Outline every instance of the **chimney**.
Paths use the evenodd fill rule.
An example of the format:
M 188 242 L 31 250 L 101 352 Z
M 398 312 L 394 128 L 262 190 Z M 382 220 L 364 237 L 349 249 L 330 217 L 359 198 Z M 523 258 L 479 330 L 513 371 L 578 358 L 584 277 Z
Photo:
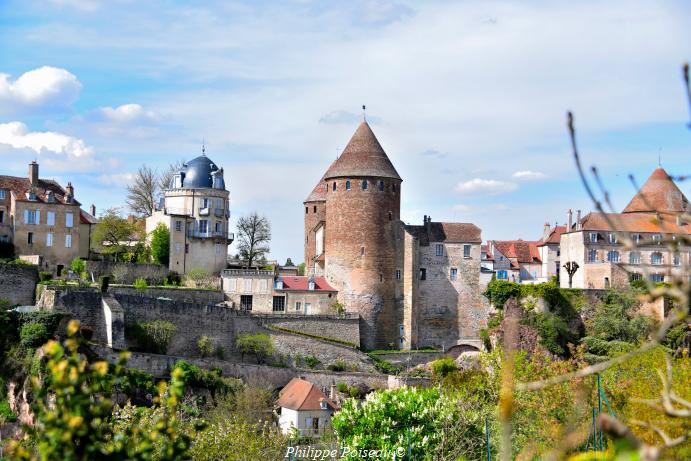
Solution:
M 423 225 L 425 225 L 426 227 L 427 223 L 427 215 L 424 215 L 423 218 Z
M 34 159 L 29 165 L 29 181 L 31 185 L 32 186 L 36 186 L 38 185 L 39 173 L 39 165 Z
M 70 181 L 68 183 L 65 189 L 65 200 L 67 203 L 71 203 L 73 201 L 74 197 L 74 189 Z
M 581 211 L 579 208 L 576 213 L 576 230 L 581 230 Z
M 572 231 L 573 219 L 573 213 L 571 209 L 569 209 L 567 213 L 567 232 L 571 232 Z
M 96 208 L 95 204 L 91 204 L 90 209 L 90 214 L 95 217 L 96 215 Z
M 331 384 L 330 387 L 329 394 L 329 398 L 334 401 L 336 400 L 336 388 L 335 384 Z
M 543 241 L 547 239 L 549 236 L 551 231 L 551 227 L 549 223 L 547 222 L 546 221 L 543 227 Z

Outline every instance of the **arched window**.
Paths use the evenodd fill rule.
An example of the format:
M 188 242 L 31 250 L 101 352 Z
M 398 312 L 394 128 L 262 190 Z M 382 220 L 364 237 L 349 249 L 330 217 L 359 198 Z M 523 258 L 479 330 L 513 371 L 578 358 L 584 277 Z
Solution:
M 367 180 L 363 180 L 362 183 L 362 190 L 368 190 L 368 182 Z
M 350 190 L 351 186 L 350 182 L 351 181 L 347 180 L 345 185 L 345 189 L 348 190 Z
M 334 191 L 336 191 L 336 182 L 333 182 L 332 189 Z
M 316 213 L 317 212 L 317 208 L 316 204 L 313 208 L 313 212 Z
M 389 211 L 388 214 L 388 218 L 390 222 L 392 219 L 392 212 Z
M 611 250 L 613 251 L 609 251 L 607 255 L 607 260 L 610 262 L 618 262 L 619 260 L 619 252 L 617 251 Z
M 608 277 L 605 277 L 604 280 L 604 288 L 610 288 L 610 281 Z
M 380 180 L 378 184 L 378 187 L 379 191 L 384 191 L 385 185 L 384 186 L 384 181 L 382 180 Z

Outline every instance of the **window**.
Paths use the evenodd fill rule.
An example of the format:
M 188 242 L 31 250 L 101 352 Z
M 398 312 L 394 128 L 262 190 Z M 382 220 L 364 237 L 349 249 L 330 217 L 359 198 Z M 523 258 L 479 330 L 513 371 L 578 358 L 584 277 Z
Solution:
M 28 232 L 27 237 L 27 241 L 28 245 L 32 245 L 33 243 L 33 232 Z
M 259 291 L 263 293 L 266 293 L 268 290 L 268 280 L 266 279 L 261 279 L 259 282 Z M 282 289 L 282 284 L 281 287 Z
M 661 234 L 653 234 L 652 237 L 653 242 L 658 244 L 660 243 L 662 238 Z
M 6 193 L 4 189 L 0 189 L 0 200 L 4 200 L 6 197 Z
M 305 207 L 305 213 L 308 214 L 309 210 L 308 212 L 309 208 L 307 207 Z
M 463 254 L 464 258 L 470 258 L 471 256 L 471 245 L 467 244 L 464 244 L 463 249 Z
M 215 254 L 217 255 L 221 255 L 221 244 L 217 243 L 215 245 Z
M 458 271 L 457 268 L 451 268 L 450 271 L 450 279 L 453 280 L 457 280 L 457 275 Z
M 176 243 L 175 246 L 175 252 L 176 254 L 180 254 L 182 250 L 182 244 L 178 243 Z
M 632 242 L 639 243 L 641 239 L 641 234 L 637 233 L 635 233 L 631 235 Z
M 49 226 L 55 226 L 55 212 L 49 211 L 47 213 L 46 224 Z
M 336 191 L 337 186 L 335 181 L 334 183 L 333 181 L 332 190 L 335 191 Z
M 617 251 L 612 250 L 607 253 L 607 258 L 608 262 L 618 262 L 619 260 L 619 252 Z
M 244 291 L 247 292 L 252 292 L 252 279 L 245 279 L 244 282 Z
M 302 307 L 302 303 L 300 301 L 296 301 L 295 304 L 295 311 L 300 311 Z
M 389 211 L 388 214 L 388 218 L 390 222 L 392 219 L 392 212 Z
M 378 184 L 378 187 L 379 191 L 384 191 L 385 187 L 384 181 L 382 180 L 380 180 Z
M 401 280 L 401 270 L 397 269 L 395 272 L 395 276 L 396 280 Z
M 610 244 L 616 244 L 617 242 L 617 237 L 616 233 L 609 233 L 608 235 L 608 239 Z
M 316 204 L 313 208 L 313 213 L 316 213 L 317 212 L 317 208 Z
M 588 262 L 596 262 L 597 260 L 597 250 L 591 249 L 588 253 Z
M 678 253 L 674 253 L 673 256 L 673 265 L 675 266 L 679 266 L 680 264 L 680 254 Z
M 663 264 L 663 256 L 661 252 L 653 252 L 651 255 L 651 264 L 655 265 L 659 265 Z
M 4 210 L 0 210 L 0 224 L 4 223 Z
M 443 256 L 444 252 L 443 244 L 436 244 L 436 256 Z
M 630 281 L 637 281 L 642 280 L 642 274 L 634 272 L 632 273 L 630 273 L 629 277 Z
M 185 243 L 185 254 L 188 254 L 189 252 L 189 244 L 187 243 Z
M 208 208 L 209 206 L 210 201 L 209 198 L 202 198 L 201 201 L 201 208 Z
M 361 248 L 361 253 L 360 251 L 361 256 L 364 256 L 365 254 L 365 248 L 363 245 Z
M 70 234 L 66 234 L 68 235 L 65 235 L 65 248 L 71 248 L 72 246 L 72 237 Z
M 497 272 L 497 279 L 500 280 L 508 280 L 508 272 L 505 270 L 500 270 L 498 271 Z
M 367 190 L 368 188 L 368 184 L 367 180 L 363 180 L 362 183 L 362 190 Z
M 175 231 L 179 232 L 182 231 L 182 221 L 177 220 L 175 223 Z
M 251 311 L 252 309 L 252 295 L 241 295 L 240 299 L 241 309 Z
M 426 268 L 420 268 L 420 280 L 426 280 Z
M 597 243 L 598 239 L 598 234 L 596 233 L 590 233 L 590 243 Z
M 662 274 L 651 274 L 650 276 L 650 280 L 653 282 L 659 283 L 664 282 L 664 275 Z
M 604 288 L 606 289 L 610 288 L 610 281 L 608 277 L 604 277 Z
M 27 224 L 38 224 L 40 220 L 40 211 L 38 210 L 25 210 L 24 213 L 24 223 Z
M 69 212 L 65 214 L 66 222 L 66 227 L 68 228 L 72 228 L 74 224 L 73 221 L 73 216 L 74 216 L 72 212 Z
M 629 263 L 632 264 L 640 264 L 640 252 L 630 252 L 629 255 Z
M 396 185 L 394 184 L 392 184 L 392 190 L 395 194 L 396 190 Z
M 345 184 L 345 188 L 346 190 L 350 190 L 351 188 L 351 184 L 349 180 L 347 180 Z
M 271 309 L 275 312 L 281 312 L 285 310 L 285 297 L 283 296 L 274 296 L 273 299 L 273 309 Z
M 215 232 L 220 233 L 222 232 L 222 223 L 220 222 L 216 222 L 215 225 Z
M 379 275 L 379 281 L 381 284 L 384 280 L 383 274 L 381 272 Z
M 46 246 L 51 247 L 53 246 L 53 233 L 47 233 L 46 240 Z
M 200 220 L 199 222 L 198 220 L 199 226 L 199 233 L 202 234 L 207 234 L 208 232 L 208 220 Z

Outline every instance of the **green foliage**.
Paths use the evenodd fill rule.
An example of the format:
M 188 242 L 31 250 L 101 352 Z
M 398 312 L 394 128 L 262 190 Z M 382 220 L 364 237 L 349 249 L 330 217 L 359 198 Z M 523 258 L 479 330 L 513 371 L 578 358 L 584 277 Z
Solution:
M 235 346 L 241 354 L 243 361 L 246 354 L 250 354 L 254 355 L 258 364 L 260 364 L 264 362 L 266 358 L 274 354 L 275 348 L 271 337 L 265 334 L 250 334 L 246 333 L 240 335 L 237 337 Z
M 181 370 L 180 376 L 184 384 L 196 388 L 201 388 L 208 389 L 214 395 L 218 392 L 225 392 L 229 391 L 228 384 L 221 378 L 221 369 L 204 370 L 183 360 L 178 360 L 175 365 L 175 369 Z
M 197 282 L 202 280 L 207 277 L 208 277 L 208 273 L 205 269 L 199 268 L 194 268 L 187 272 L 186 277 L 193 281 Z
M 167 226 L 160 222 L 154 229 L 151 234 L 150 250 L 153 261 L 164 266 L 168 266 L 169 262 L 170 248 L 170 232 Z
M 213 346 L 209 337 L 205 335 L 203 335 L 198 338 L 197 345 L 198 349 L 201 356 L 203 358 L 211 356 L 214 351 Z
M 511 282 L 493 279 L 488 285 L 483 294 L 495 308 L 502 309 L 507 301 L 511 298 L 519 298 L 521 294 L 521 288 L 519 284 Z
M 683 322 L 671 328 L 667 333 L 662 343 L 669 348 L 675 351 L 681 347 L 682 347 L 684 339 L 691 333 L 691 329 L 689 323 Z
M 71 263 L 70 268 L 73 272 L 77 274 L 81 274 L 86 271 L 86 266 L 85 261 L 80 258 L 74 258 Z
M 140 346 L 147 352 L 162 354 L 166 353 L 169 345 L 177 331 L 176 325 L 171 322 L 164 320 L 154 320 L 146 322 L 138 322 L 132 329 L 132 334 Z
M 316 367 L 322 362 L 313 355 L 308 355 L 304 357 L 304 361 L 307 366 L 312 369 L 316 368 Z
M 344 359 L 338 359 L 333 363 L 328 365 L 327 368 L 329 371 L 338 372 L 345 372 L 347 368 L 347 365 Z
M 217 359 L 221 360 L 225 359 L 226 353 L 226 351 L 224 347 L 220 345 L 216 347 L 216 349 L 214 351 L 214 355 Z
M 8 402 L 3 400 L 4 401 L 0 401 L 0 421 L 3 417 L 6 421 L 11 423 L 17 421 L 17 414 L 12 411 Z
M 196 435 L 194 444 L 190 453 L 194 461 L 234 461 L 239 459 L 248 460 L 279 460 L 285 457 L 285 448 L 288 442 L 287 437 L 283 435 L 279 429 L 266 422 L 261 424 L 245 421 L 233 413 L 224 418 L 212 422 L 207 428 Z
M 361 389 L 357 386 L 351 386 L 348 390 L 348 392 L 351 398 L 356 398 L 354 399 L 360 398 L 360 397 L 362 393 Z
M 578 334 L 572 331 L 567 322 L 563 317 L 555 313 L 549 312 L 540 313 L 534 312 L 528 312 L 522 323 L 532 326 L 537 329 L 540 339 L 540 343 L 545 349 L 554 354 L 560 356 L 568 356 L 569 352 L 568 345 L 576 343 L 578 339 Z
M 331 304 L 331 308 L 337 315 L 342 316 L 345 314 L 345 307 L 343 304 L 336 300 Z
M 176 286 L 180 286 L 182 281 L 181 277 L 178 273 L 174 271 L 170 271 L 168 275 L 166 277 L 164 283 L 165 285 Z
M 349 388 L 348 389 L 348 385 L 345 383 L 337 383 L 336 387 L 339 392 L 343 393 L 347 393 Z
M 42 271 L 38 273 L 40 282 L 46 282 L 51 280 L 53 276 L 54 275 L 50 272 L 46 272 Z
M 297 267 L 298 269 L 298 276 L 304 276 L 305 274 L 305 266 L 306 266 L 304 262 L 300 263 Z
M 131 243 L 135 241 L 135 236 L 139 229 L 132 223 L 120 216 L 120 210 L 116 208 L 110 208 L 99 218 L 99 222 L 94 227 L 92 235 L 92 239 L 100 253 L 113 255 L 116 260 L 123 254 L 131 250 Z
M 380 372 L 386 374 L 393 375 L 397 375 L 402 371 L 402 367 L 395 365 L 389 361 L 384 359 L 379 358 L 376 354 L 368 353 L 369 357 L 371 358 L 376 369 Z
M 33 322 L 22 325 L 20 332 L 20 344 L 24 349 L 33 348 L 43 345 L 50 337 L 50 335 L 45 325 L 40 323 L 34 323 Z
M 177 405 L 184 390 L 177 371 L 172 372 L 170 386 L 161 383 L 155 409 L 159 412 L 144 429 L 133 418 L 126 427 L 109 424 L 113 403 L 111 398 L 116 380 L 122 375 L 127 353 L 122 354 L 118 363 L 111 369 L 107 362 L 100 361 L 89 364 L 84 356 L 78 353 L 78 340 L 79 322 L 71 321 L 67 328 L 68 337 L 63 346 L 52 340 L 44 346 L 47 362 L 47 375 L 44 384 L 36 377 L 32 378 L 32 385 L 35 398 L 32 408 L 37 422 L 34 426 L 25 428 L 35 446 L 35 451 L 18 442 L 11 442 L 9 446 L 9 458 L 16 460 L 55 460 L 76 461 L 96 459 L 113 460 L 123 459 L 150 460 L 155 449 L 161 458 L 176 460 L 185 458 L 191 442 L 192 431 L 180 432 L 176 415 Z
M 436 360 L 431 363 L 431 369 L 434 376 L 438 378 L 443 377 L 454 371 L 458 370 L 458 367 L 456 363 L 452 358 L 448 357 L 444 357 Z
M 140 393 L 145 394 L 156 395 L 157 392 L 153 376 L 149 374 L 133 368 L 129 368 L 124 371 L 119 383 L 119 389 L 130 397 L 135 397 Z
M 143 278 L 136 278 L 134 282 L 134 287 L 139 290 L 143 290 L 147 288 L 148 288 L 148 286 L 147 281 Z

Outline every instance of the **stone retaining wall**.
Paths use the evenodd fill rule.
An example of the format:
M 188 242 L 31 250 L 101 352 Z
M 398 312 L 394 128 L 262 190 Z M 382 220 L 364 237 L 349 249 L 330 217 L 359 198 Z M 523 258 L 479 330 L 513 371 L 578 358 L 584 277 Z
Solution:
M 286 328 L 312 334 L 318 336 L 337 339 L 349 342 L 359 346 L 360 340 L 359 317 L 356 315 L 352 315 L 346 318 L 335 316 L 326 315 L 300 316 L 289 315 L 283 316 L 272 315 L 270 316 L 261 316 L 262 324 Z
M 160 283 L 169 273 L 169 269 L 164 266 L 153 264 L 137 264 L 116 262 L 100 261 L 86 261 L 86 271 L 96 279 L 100 276 L 110 276 L 113 283 L 132 284 L 138 278 L 143 278 L 149 283 L 155 282 Z
M 123 286 L 110 286 L 108 292 L 114 295 L 127 295 L 148 297 L 155 298 L 166 298 L 170 300 L 189 303 L 209 304 L 207 303 L 217 304 L 223 302 L 224 296 L 222 291 L 218 291 L 198 289 L 169 288 L 161 287 L 152 287 L 140 290 L 133 287 Z
M 38 270 L 37 266 L 17 264 L 8 264 L 0 263 L 0 299 L 6 299 L 13 305 L 34 305 L 34 297 L 35 287 L 38 281 Z

